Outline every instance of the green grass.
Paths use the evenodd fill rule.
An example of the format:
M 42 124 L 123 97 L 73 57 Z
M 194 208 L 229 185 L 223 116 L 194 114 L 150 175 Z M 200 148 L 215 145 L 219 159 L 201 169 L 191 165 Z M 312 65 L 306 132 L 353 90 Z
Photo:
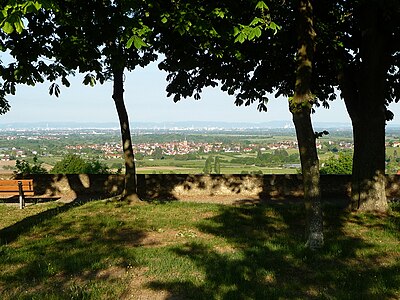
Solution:
M 318 253 L 313 253 L 304 248 L 304 211 L 301 205 L 279 204 L 236 206 L 211 204 L 171 202 L 150 203 L 134 205 L 109 201 L 92 201 L 94 202 L 65 204 L 45 203 L 27 206 L 23 211 L 15 207 L 0 205 L 0 299 L 14 299 L 200 299 L 398 299 L 400 295 L 400 206 L 393 206 L 390 214 L 383 216 L 368 214 L 350 214 L 335 208 L 325 208 L 325 226 L 326 246 Z
M 162 173 L 167 174 L 171 173 L 178 174 L 202 174 L 205 163 L 205 159 L 201 160 L 196 160 L 180 161 L 168 158 L 168 159 L 143 160 L 138 162 L 137 173 L 140 174 Z M 258 166 L 235 164 L 229 162 L 234 157 L 250 156 L 250 154 L 231 154 L 230 156 L 224 155 L 217 155 L 213 154 L 213 156 L 218 156 L 222 160 L 226 160 L 221 162 L 221 174 L 240 174 L 243 172 L 256 172 L 261 170 L 265 174 L 297 174 L 297 169 L 280 167 L 278 163 L 276 167 L 260 167 Z M 255 154 L 251 154 L 251 156 L 255 156 Z

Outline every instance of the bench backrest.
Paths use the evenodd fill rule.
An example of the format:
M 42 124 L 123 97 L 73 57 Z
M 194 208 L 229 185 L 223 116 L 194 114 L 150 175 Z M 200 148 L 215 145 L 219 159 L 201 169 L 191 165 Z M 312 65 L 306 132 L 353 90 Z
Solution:
M 0 180 L 0 195 L 4 195 L 8 196 L 17 195 L 19 194 L 19 189 L 18 182 L 22 182 L 22 187 L 25 196 L 32 196 L 34 195 L 33 184 L 33 179 L 25 179 L 21 180 Z

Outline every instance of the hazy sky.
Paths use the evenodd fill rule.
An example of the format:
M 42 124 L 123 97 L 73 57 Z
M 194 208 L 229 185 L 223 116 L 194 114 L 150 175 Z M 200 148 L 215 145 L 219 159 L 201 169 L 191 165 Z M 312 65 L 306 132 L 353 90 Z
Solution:
M 204 90 L 201 100 L 185 99 L 177 103 L 173 102 L 172 98 L 167 98 L 165 90 L 166 84 L 166 73 L 159 71 L 155 63 L 143 69 L 140 68 L 131 73 L 126 73 L 125 90 L 125 102 L 131 122 L 135 121 L 139 122 L 198 121 L 254 122 L 263 122 L 275 120 L 292 120 L 287 105 L 287 100 L 283 98 L 274 99 L 272 95 L 268 104 L 269 112 L 258 112 L 256 103 L 249 107 L 235 107 L 234 98 L 222 92 L 217 88 Z M 49 83 L 42 84 L 35 87 L 18 86 L 16 95 L 8 98 L 12 109 L 6 114 L 0 116 L 0 123 L 21 122 L 52 122 L 57 121 L 64 122 L 68 121 L 81 122 L 119 122 L 112 97 L 112 82 L 93 87 L 83 86 L 81 77 L 70 78 L 71 84 L 69 88 L 61 86 L 61 96 L 57 98 L 48 94 Z M 313 116 L 314 122 L 350 122 L 342 100 L 333 101 L 330 109 L 319 108 Z M 399 115 L 392 123 L 400 123 L 400 105 L 392 107 L 395 115 Z

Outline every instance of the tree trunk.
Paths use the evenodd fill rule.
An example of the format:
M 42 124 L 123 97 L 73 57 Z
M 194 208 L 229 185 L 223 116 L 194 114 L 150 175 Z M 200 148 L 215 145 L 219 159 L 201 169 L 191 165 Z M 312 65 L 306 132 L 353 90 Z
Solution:
M 128 115 L 125 107 L 123 95 L 124 91 L 123 84 L 123 80 L 124 72 L 123 68 L 117 68 L 113 70 L 114 81 L 113 92 L 113 97 L 118 115 L 120 124 L 122 142 L 124 155 L 125 165 L 125 176 L 124 187 L 122 195 L 122 200 L 134 201 L 138 201 L 140 200 L 137 194 L 137 190 L 136 171 L 130 129 Z
M 292 111 L 293 121 L 295 126 L 301 162 L 303 183 L 305 207 L 307 216 L 306 224 L 307 246 L 314 250 L 322 247 L 324 242 L 323 233 L 323 216 L 321 202 L 320 184 L 319 163 L 316 147 L 315 136 L 311 121 L 310 110 L 305 109 L 297 112 Z
M 386 33 L 382 32 L 379 17 L 380 12 L 379 7 L 366 3 L 360 7 L 361 43 L 360 49 L 361 65 L 358 73 L 354 72 L 355 68 L 348 67 L 339 78 L 343 97 L 353 125 L 354 151 L 353 161 L 352 192 L 351 209 L 362 211 L 386 211 L 388 207 L 385 190 L 386 183 L 385 176 L 385 131 L 386 119 L 385 96 L 385 82 L 389 64 L 389 55 L 387 49 L 388 38 Z M 357 79 L 353 80 L 356 73 Z
M 386 183 L 385 176 L 385 122 L 376 117 L 372 116 L 369 120 L 359 121 L 353 122 L 354 152 L 353 160 L 352 189 L 352 194 L 351 209 L 363 211 L 379 211 L 383 212 L 387 210 L 388 206 L 386 199 L 385 187 Z
M 307 214 L 306 234 L 307 236 L 307 245 L 310 249 L 315 250 L 322 247 L 324 242 L 323 233 L 323 225 L 320 188 L 319 162 L 316 147 L 315 134 L 313 130 L 311 119 L 311 110 L 314 97 L 311 91 L 311 82 L 312 74 L 313 56 L 315 49 L 315 32 L 313 26 L 313 9 L 310 0 L 299 0 L 297 25 L 298 27 L 298 45 L 296 79 L 294 98 L 289 101 L 289 107 L 292 114 L 296 132 L 302 169 L 305 205 Z

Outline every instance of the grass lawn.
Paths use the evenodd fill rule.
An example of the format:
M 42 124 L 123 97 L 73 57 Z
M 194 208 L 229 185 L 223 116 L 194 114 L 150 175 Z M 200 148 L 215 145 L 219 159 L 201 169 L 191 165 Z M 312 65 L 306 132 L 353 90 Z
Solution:
M 24 210 L 0 204 L 0 299 L 17 299 L 400 299 L 400 205 L 393 206 L 390 214 L 383 216 L 367 214 L 350 214 L 332 207 L 325 208 L 326 246 L 318 253 L 313 253 L 304 248 L 304 212 L 301 205 L 291 204 L 284 205 L 272 204 L 234 206 L 215 204 L 172 202 L 132 205 L 105 200 L 68 204 L 46 203 L 27 206 Z

